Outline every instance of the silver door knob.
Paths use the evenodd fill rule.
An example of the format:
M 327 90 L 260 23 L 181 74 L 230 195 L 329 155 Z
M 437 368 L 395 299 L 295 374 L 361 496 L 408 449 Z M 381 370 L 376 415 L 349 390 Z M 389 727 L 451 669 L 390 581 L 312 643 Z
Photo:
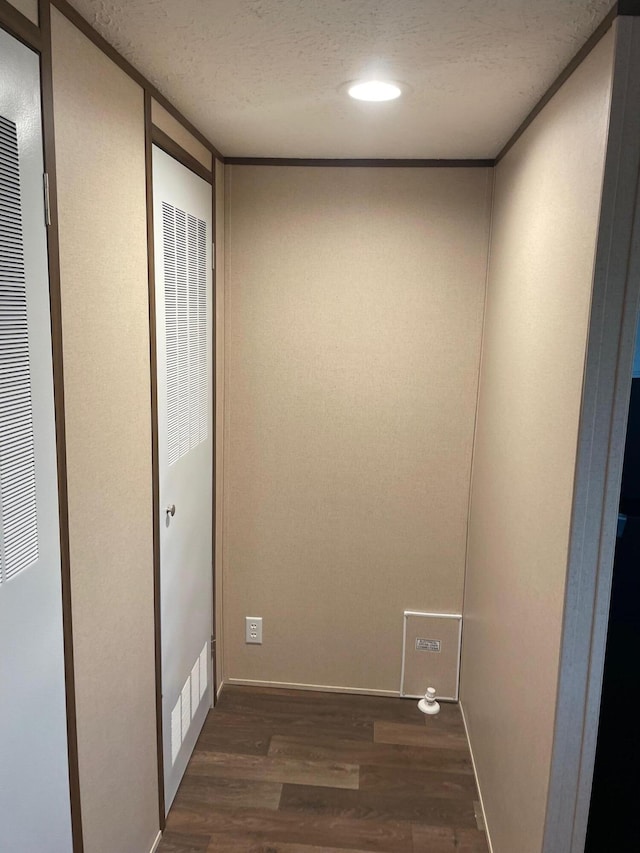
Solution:
M 166 508 L 166 513 L 172 517 L 175 516 L 176 509 L 175 504 L 172 504 Z

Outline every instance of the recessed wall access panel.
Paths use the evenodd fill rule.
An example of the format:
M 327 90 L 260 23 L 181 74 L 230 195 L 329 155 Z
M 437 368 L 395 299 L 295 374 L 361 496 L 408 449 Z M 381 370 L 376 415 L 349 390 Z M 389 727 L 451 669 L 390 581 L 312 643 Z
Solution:
M 400 693 L 403 697 L 421 698 L 429 686 L 435 688 L 438 700 L 458 701 L 462 616 L 458 614 L 450 614 L 404 611 L 403 654 Z

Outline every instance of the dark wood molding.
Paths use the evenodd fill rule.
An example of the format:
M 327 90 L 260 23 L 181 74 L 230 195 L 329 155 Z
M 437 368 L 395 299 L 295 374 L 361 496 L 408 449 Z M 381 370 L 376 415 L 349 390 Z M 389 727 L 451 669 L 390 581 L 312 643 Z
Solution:
M 158 773 L 158 804 L 160 830 L 164 829 L 166 821 L 165 810 L 164 783 L 163 732 L 162 685 L 161 608 L 160 573 L 160 516 L 159 493 L 158 401 L 157 382 L 157 351 L 156 344 L 157 324 L 155 290 L 155 271 L 152 148 L 154 135 L 151 114 L 151 94 L 145 90 L 144 95 L 145 139 L 145 169 L 147 224 L 148 288 L 149 309 L 151 420 L 152 462 L 153 565 L 154 617 L 155 681 L 157 767 Z
M 213 158 L 234 165 L 379 167 L 409 168 L 455 167 L 489 167 L 497 165 L 553 96 L 608 30 L 617 15 L 640 16 L 640 0 L 620 0 L 610 11 L 592 35 L 556 79 L 500 151 L 496 158 L 458 159 L 325 158 L 225 157 L 199 130 L 174 107 L 172 103 L 87 22 L 85 18 L 66 0 L 48 0 L 47 7 L 54 6 L 115 63 L 136 82 L 193 136 L 211 152 Z M 42 11 L 40 15 L 41 27 L 38 27 L 5 0 L 0 0 L 0 25 L 32 49 L 41 52 L 43 48 Z M 175 148 L 170 153 L 206 180 L 211 180 L 201 172 L 201 164 L 164 133 L 166 146 L 170 142 Z M 177 157 L 176 148 L 193 161 L 186 163 L 182 155 Z M 168 149 L 158 141 L 163 150 Z M 199 163 L 195 169 L 192 163 Z
M 152 123 L 151 129 L 152 135 L 152 142 L 164 151 L 200 177 L 209 183 L 213 184 L 213 173 L 163 131 Z M 149 94 L 145 91 L 145 96 Z
M 0 26 L 33 50 L 40 52 L 42 51 L 42 30 L 20 12 L 6 0 L 0 0 Z
M 224 161 L 228 165 L 324 167 L 362 167 L 419 168 L 460 168 L 479 167 L 483 168 L 492 167 L 495 162 L 492 158 L 480 159 L 394 159 L 388 158 L 374 159 L 354 159 L 308 158 L 226 157 Z
M 618 0 L 617 7 L 617 14 L 623 16 L 640 16 L 640 0 Z
M 614 6 L 589 38 L 547 90 L 500 151 L 495 160 L 495 165 L 499 163 L 522 135 L 537 116 L 558 91 L 576 69 L 584 60 L 611 27 L 618 13 L 618 6 Z
M 48 257 L 52 342 L 53 375 L 56 434 L 62 591 L 63 630 L 69 778 L 73 843 L 73 853 L 83 853 L 83 843 L 77 729 L 72 609 L 70 545 L 69 530 L 64 383 L 59 227 L 58 222 L 54 113 L 51 44 L 50 7 L 49 0 L 39 0 L 39 17 L 42 34 L 41 69 L 41 97 L 43 132 L 44 165 L 49 177 L 50 209 L 51 224 L 47 227 Z
M 213 477 L 212 492 L 212 636 L 213 640 L 211 649 L 212 667 L 212 705 L 217 705 L 217 686 L 216 647 L 217 641 L 216 616 L 216 484 L 217 468 L 216 464 L 217 376 L 217 336 L 216 332 L 217 302 L 218 244 L 216 226 L 217 219 L 216 202 L 216 160 L 214 157 L 212 165 L 213 171 L 212 196 L 212 242 L 214 251 L 212 281 L 212 318 L 211 322 L 212 332 L 212 458 L 213 465 L 212 472 Z
M 188 131 L 216 157 L 224 161 L 224 157 L 206 137 L 174 107 L 172 103 L 130 63 L 103 37 L 99 34 L 77 10 L 66 0 L 50 0 L 51 5 L 55 7 L 105 54 L 173 116 Z

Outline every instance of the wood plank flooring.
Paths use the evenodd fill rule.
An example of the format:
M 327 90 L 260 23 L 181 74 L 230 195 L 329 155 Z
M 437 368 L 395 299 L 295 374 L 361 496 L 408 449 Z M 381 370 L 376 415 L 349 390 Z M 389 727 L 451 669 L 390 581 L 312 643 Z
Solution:
M 477 828 L 474 806 L 478 797 L 460 711 L 456 705 L 444 705 L 439 716 L 424 718 L 413 700 L 226 686 L 215 710 L 210 712 L 170 812 L 158 853 L 348 853 L 487 853 L 485 834 Z

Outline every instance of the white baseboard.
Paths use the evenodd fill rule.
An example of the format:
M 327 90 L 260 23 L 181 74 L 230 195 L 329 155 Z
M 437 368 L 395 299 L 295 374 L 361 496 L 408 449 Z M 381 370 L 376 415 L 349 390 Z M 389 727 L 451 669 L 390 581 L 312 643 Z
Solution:
M 236 685 L 311 691 L 335 693 L 356 694 L 375 696 L 392 697 L 398 698 L 400 695 L 399 691 L 381 690 L 340 686 L 311 684 L 267 681 L 231 678 L 230 677 L 225 679 L 225 684 L 231 684 Z
M 162 833 L 163 832 L 159 831 L 155 840 L 150 850 L 150 853 L 156 853 L 157 850 L 159 846 L 162 837 Z
M 478 792 L 487 841 L 489 853 L 494 853 L 493 846 L 491 840 L 490 831 L 485 808 L 475 759 L 464 709 L 462 702 L 459 702 L 461 712 L 467 740 L 471 756 L 474 775 Z
M 221 693 L 225 683 L 223 679 L 218 686 L 217 689 L 216 695 L 216 699 L 219 699 Z

